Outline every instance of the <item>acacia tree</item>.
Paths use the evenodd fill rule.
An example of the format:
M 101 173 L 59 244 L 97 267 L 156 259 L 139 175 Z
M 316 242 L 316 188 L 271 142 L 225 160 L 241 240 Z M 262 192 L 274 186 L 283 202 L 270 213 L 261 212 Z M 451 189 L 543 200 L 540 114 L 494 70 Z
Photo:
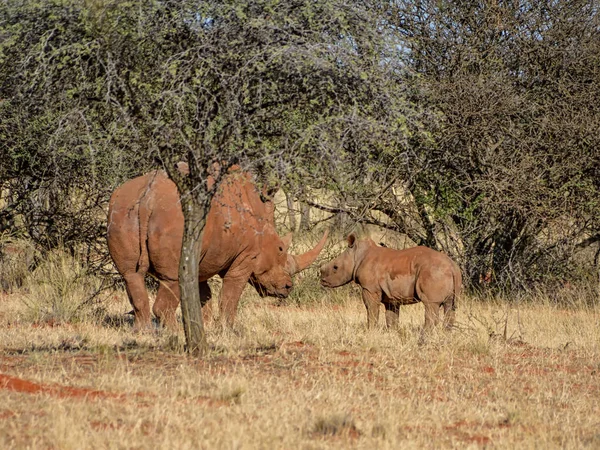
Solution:
M 180 272 L 181 300 L 188 351 L 201 355 L 206 348 L 200 309 L 197 276 L 202 232 L 209 206 L 221 178 L 234 163 L 256 174 L 261 183 L 336 189 L 354 181 L 357 171 L 366 183 L 383 180 L 376 169 L 384 163 L 403 161 L 409 151 L 409 139 L 421 134 L 418 124 L 420 114 L 406 99 L 400 80 L 399 48 L 384 13 L 384 3 L 331 0 L 286 2 L 134 1 L 125 3 L 107 0 L 81 4 L 77 2 L 7 2 L 2 31 L 7 36 L 0 55 L 11 65 L 2 67 L 2 86 L 11 104 L 2 111 L 13 127 L 4 131 L 16 137 L 9 145 L 14 166 L 18 154 L 36 154 L 22 143 L 34 134 L 51 158 L 62 148 L 66 156 L 115 147 L 119 151 L 104 154 L 107 170 L 114 169 L 114 156 L 137 163 L 136 172 L 158 160 L 176 183 L 181 195 L 185 224 Z M 49 117 L 49 129 L 62 123 L 77 142 L 57 141 L 35 133 L 35 126 L 17 126 L 25 116 L 39 121 Z M 174 169 L 180 159 L 188 162 L 190 173 L 185 177 Z M 92 158 L 77 160 L 89 175 Z M 217 181 L 210 191 L 207 182 L 211 172 Z
M 204 188 L 209 168 L 218 162 L 221 175 L 233 164 L 238 163 L 245 169 L 255 171 L 264 182 L 280 182 L 291 185 L 310 183 L 321 187 L 332 177 L 345 177 L 355 164 L 368 165 L 369 157 L 387 151 L 395 154 L 405 143 L 404 135 L 417 115 L 404 99 L 394 76 L 397 64 L 385 61 L 386 52 L 396 51 L 379 12 L 383 9 L 375 2 L 359 5 L 343 1 L 299 2 L 276 4 L 269 2 L 195 2 L 191 8 L 178 9 L 178 21 L 188 23 L 182 50 L 168 59 L 168 71 L 163 73 L 164 83 L 159 91 L 163 107 L 154 118 L 158 144 L 156 151 L 180 189 L 186 225 L 180 272 L 185 327 L 197 324 L 196 329 L 186 330 L 189 347 L 202 340 L 200 305 L 196 282 L 198 249 L 201 241 L 202 228 L 213 193 Z M 178 176 L 172 168 L 175 160 L 182 157 L 191 163 L 189 178 Z
M 42 250 L 62 245 L 70 251 L 84 243 L 90 258 L 99 253 L 90 251 L 103 242 L 105 231 L 100 219 L 106 198 L 117 182 L 138 170 L 150 167 L 142 159 L 133 164 L 133 157 L 144 147 L 127 121 L 114 119 L 119 116 L 117 106 L 106 96 L 107 70 L 97 58 L 103 39 L 94 30 L 89 11 L 74 2 L 27 2 L 5 1 L 0 9 L 0 204 L 0 231 L 27 235 Z

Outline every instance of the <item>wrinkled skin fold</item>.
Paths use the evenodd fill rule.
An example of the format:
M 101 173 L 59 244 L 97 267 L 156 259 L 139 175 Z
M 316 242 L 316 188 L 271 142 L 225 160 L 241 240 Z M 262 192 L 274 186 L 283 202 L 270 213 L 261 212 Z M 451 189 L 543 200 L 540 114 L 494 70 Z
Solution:
M 229 325 L 233 325 L 240 296 L 249 281 L 262 296 L 287 297 L 292 289 L 292 275 L 308 267 L 316 259 L 326 242 L 327 232 L 316 247 L 302 255 L 291 255 L 287 252 L 292 236 L 281 239 L 274 227 L 274 207 L 270 200 L 262 200 L 250 174 L 234 167 L 224 178 L 211 203 L 203 235 L 198 280 L 205 319 L 210 318 L 211 292 L 207 280 L 218 273 L 223 279 L 220 302 L 220 318 Z M 164 325 L 175 327 L 175 313 L 180 299 L 178 273 L 184 226 L 184 219 L 176 186 L 163 171 L 154 171 L 126 182 L 115 190 L 109 202 L 107 241 L 110 254 L 119 272 L 123 276 L 135 318 L 135 328 L 150 327 L 151 315 L 145 281 L 146 274 L 151 273 L 160 281 L 152 312 Z
M 446 255 L 426 247 L 416 247 L 404 250 L 397 250 L 378 246 L 370 239 L 359 239 L 352 233 L 348 238 L 348 248 L 339 256 L 330 262 L 321 266 L 321 283 L 324 287 L 335 288 L 353 281 L 362 286 L 362 298 L 367 310 L 367 323 L 369 328 L 377 326 L 380 304 L 384 303 L 387 327 L 397 327 L 401 305 L 422 302 L 425 308 L 425 332 L 431 330 L 439 321 L 439 310 L 443 305 L 444 313 L 444 322 L 447 328 L 452 328 L 455 318 L 455 301 L 461 289 L 462 280 L 460 270 L 456 264 Z

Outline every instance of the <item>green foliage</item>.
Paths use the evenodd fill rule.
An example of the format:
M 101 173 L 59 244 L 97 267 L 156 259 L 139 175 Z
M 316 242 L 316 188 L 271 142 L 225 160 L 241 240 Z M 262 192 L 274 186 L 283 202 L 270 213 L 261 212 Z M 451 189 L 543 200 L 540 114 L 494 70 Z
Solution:
M 112 27 L 119 20 L 118 16 L 102 15 L 102 23 L 79 2 L 24 2 L 8 1 L 0 11 L 0 34 L 9 38 L 0 40 L 0 53 L 3 63 L 0 67 L 0 134 L 2 141 L 0 164 L 0 183 L 3 208 L 0 212 L 0 227 L 9 229 L 12 233 L 29 235 L 42 250 L 64 245 L 72 249 L 83 243 L 92 249 L 103 236 L 102 205 L 113 188 L 125 178 L 150 166 L 136 155 L 140 147 L 134 130 L 119 111 L 120 107 L 111 102 L 106 92 L 115 87 L 110 85 L 111 62 L 97 58 L 103 51 L 104 28 L 112 21 Z M 98 9 L 100 1 L 87 5 Z

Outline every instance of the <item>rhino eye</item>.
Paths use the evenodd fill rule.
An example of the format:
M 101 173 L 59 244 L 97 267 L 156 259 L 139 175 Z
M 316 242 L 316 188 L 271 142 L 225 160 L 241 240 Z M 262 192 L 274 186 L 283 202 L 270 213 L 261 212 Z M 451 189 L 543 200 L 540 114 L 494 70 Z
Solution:
M 334 270 L 337 270 L 338 268 L 337 264 L 336 266 L 335 264 L 333 267 Z
M 279 250 L 279 251 L 283 252 L 283 249 L 280 245 Z

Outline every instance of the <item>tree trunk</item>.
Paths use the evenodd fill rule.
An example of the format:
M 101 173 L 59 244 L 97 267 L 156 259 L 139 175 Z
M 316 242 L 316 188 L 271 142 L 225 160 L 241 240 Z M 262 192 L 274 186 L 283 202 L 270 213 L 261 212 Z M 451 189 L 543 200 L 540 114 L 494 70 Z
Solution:
M 287 205 L 290 228 L 292 231 L 296 231 L 296 217 L 295 213 L 293 197 L 289 194 L 287 192 L 285 193 L 286 197 Z
M 189 196 L 183 196 L 181 200 L 185 223 L 179 270 L 180 299 L 184 330 L 188 353 L 195 356 L 201 357 L 207 352 L 208 348 L 203 322 L 201 302 L 198 279 L 202 239 L 207 212 Z
M 300 229 L 302 231 L 307 231 L 310 227 L 310 206 L 307 204 L 301 201 L 300 206 L 301 210 Z
M 418 196 L 414 196 L 418 212 L 421 219 L 421 223 L 424 229 L 426 234 L 426 238 L 424 242 L 419 242 L 418 245 L 425 245 L 431 248 L 436 250 L 441 251 L 442 249 L 437 240 L 435 230 L 435 222 L 427 211 L 426 207 L 426 203 L 424 201 L 420 201 Z

